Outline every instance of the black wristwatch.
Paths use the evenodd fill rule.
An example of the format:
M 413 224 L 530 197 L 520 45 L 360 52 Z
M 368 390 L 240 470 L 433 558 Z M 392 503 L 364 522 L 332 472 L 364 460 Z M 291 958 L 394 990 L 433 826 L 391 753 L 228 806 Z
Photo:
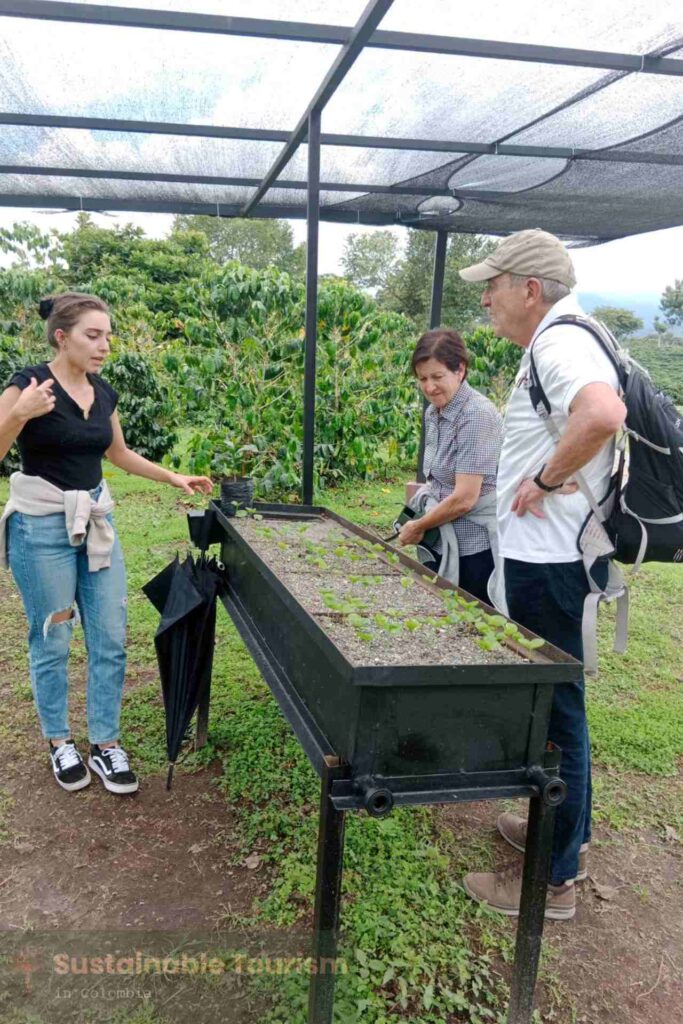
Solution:
M 561 488 L 565 484 L 562 482 L 552 486 L 543 483 L 541 479 L 545 467 L 545 463 L 533 479 L 533 483 L 545 492 L 551 493 Z

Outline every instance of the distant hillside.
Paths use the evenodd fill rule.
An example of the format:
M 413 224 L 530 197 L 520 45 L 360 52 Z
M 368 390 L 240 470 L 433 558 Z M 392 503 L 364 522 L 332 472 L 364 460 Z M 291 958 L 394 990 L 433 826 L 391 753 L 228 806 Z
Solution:
M 647 334 L 652 333 L 654 316 L 662 317 L 659 307 L 660 295 L 651 293 L 635 294 L 619 294 L 606 292 L 601 294 L 580 292 L 578 296 L 579 301 L 587 313 L 591 313 L 597 306 L 611 306 L 627 309 L 644 321 L 644 328 L 641 334 Z

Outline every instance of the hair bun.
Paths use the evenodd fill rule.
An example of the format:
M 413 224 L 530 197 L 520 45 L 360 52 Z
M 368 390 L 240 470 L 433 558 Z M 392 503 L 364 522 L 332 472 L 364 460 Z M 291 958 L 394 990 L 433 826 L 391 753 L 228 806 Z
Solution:
M 54 299 L 50 298 L 43 298 L 39 304 L 39 314 L 42 320 L 46 320 L 48 319 L 52 311 L 54 304 Z

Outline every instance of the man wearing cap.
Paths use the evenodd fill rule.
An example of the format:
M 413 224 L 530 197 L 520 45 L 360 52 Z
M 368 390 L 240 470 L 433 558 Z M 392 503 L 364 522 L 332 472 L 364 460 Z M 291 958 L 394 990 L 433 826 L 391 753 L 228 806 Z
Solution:
M 550 325 L 562 315 L 586 316 L 570 292 L 577 281 L 569 254 L 557 237 L 535 228 L 508 236 L 482 263 L 459 271 L 465 281 L 486 283 L 481 301 L 497 334 L 522 347 L 523 356 L 506 412 L 497 486 L 498 538 L 505 569 L 505 590 L 510 617 L 582 661 L 582 620 L 584 600 L 590 589 L 576 539 L 589 512 L 588 503 L 570 478 L 580 469 L 593 493 L 600 498 L 606 493 L 614 461 L 614 436 L 624 422 L 626 410 L 618 394 L 618 381 L 613 365 L 588 330 L 573 324 Z M 568 787 L 567 798 L 557 810 L 545 917 L 564 920 L 575 916 L 575 882 L 587 877 L 586 860 L 590 834 L 591 802 L 590 751 L 582 681 L 555 686 L 548 737 L 562 749 L 561 775 Z M 467 874 L 463 883 L 469 895 L 512 917 L 518 915 L 521 889 L 521 859 L 519 865 L 499 873 Z M 537 373 L 562 438 L 556 443 L 529 400 L 531 345 Z M 507 812 L 497 822 L 500 833 L 516 850 L 525 850 L 526 821 Z M 600 586 L 605 584 L 606 566 L 598 563 L 593 575 Z

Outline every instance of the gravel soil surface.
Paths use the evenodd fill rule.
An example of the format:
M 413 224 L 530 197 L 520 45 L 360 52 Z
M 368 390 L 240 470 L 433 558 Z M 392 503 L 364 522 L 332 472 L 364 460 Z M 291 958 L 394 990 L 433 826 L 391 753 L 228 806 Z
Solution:
M 526 662 L 526 658 L 507 647 L 495 652 L 484 650 L 478 644 L 479 635 L 472 626 L 446 621 L 448 612 L 439 591 L 400 563 L 397 556 L 383 548 L 379 550 L 331 520 L 322 518 L 306 523 L 287 523 L 279 519 L 235 519 L 235 527 L 316 621 L 353 665 L 500 664 Z

